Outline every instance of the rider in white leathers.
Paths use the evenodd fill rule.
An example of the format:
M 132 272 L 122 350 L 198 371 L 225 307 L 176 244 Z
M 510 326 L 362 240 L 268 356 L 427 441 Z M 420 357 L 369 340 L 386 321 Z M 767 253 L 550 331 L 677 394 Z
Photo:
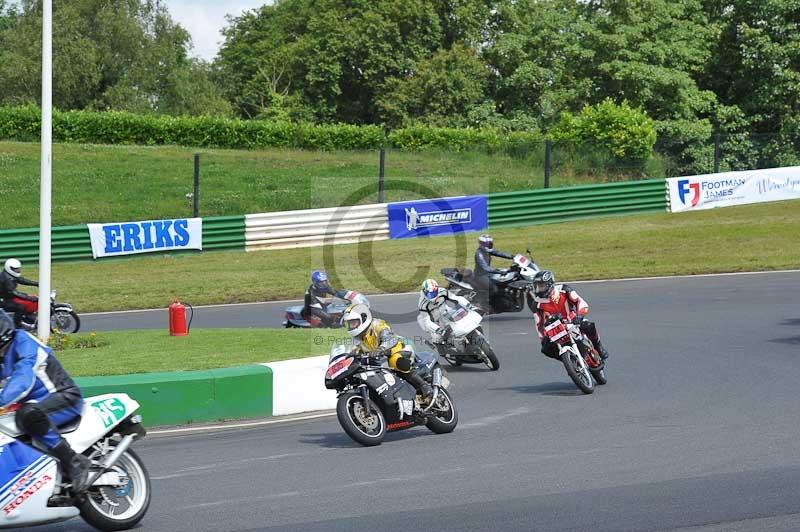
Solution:
M 418 323 L 422 330 L 431 334 L 432 343 L 446 343 L 446 332 L 448 321 L 447 317 L 448 306 L 455 306 L 464 307 L 471 310 L 476 309 L 466 298 L 450 293 L 447 289 L 440 287 L 434 279 L 426 279 L 422 285 L 418 307 L 419 313 L 417 319 Z

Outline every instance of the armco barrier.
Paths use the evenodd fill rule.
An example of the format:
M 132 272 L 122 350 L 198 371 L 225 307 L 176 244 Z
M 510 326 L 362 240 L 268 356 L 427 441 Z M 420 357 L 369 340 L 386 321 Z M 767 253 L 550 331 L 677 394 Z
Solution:
M 556 222 L 587 217 L 659 211 L 667 211 L 666 182 L 663 178 L 638 181 L 548 189 L 499 193 L 489 195 L 489 226 L 494 227 Z
M 251 417 L 272 416 L 273 381 L 271 368 L 264 365 L 249 365 L 239 367 L 225 368 L 202 371 L 137 374 L 124 376 L 86 377 L 75 379 L 86 397 L 108 393 L 126 393 L 140 403 L 145 426 L 167 425 Z
M 389 227 L 387 215 L 387 203 L 307 210 L 300 210 L 246 215 L 246 251 L 322 246 L 324 244 L 337 244 L 356 243 L 364 241 L 384 240 L 389 238 Z
M 245 216 L 227 216 L 203 218 L 203 250 L 243 250 L 245 246 Z M 92 260 L 92 252 L 87 225 L 52 227 L 52 261 Z M 39 240 L 39 228 L 20 229 L 0 230 L 0 262 L 9 257 L 15 257 L 25 262 L 38 262 Z M 138 256 L 147 256 L 146 253 Z

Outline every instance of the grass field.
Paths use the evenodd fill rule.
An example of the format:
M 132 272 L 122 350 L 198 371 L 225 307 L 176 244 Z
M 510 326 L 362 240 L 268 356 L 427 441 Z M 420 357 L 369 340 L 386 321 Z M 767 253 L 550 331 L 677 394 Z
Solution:
M 375 242 L 370 244 L 333 246 L 328 261 L 323 258 L 323 250 L 314 248 L 252 252 L 213 252 L 198 254 L 154 255 L 97 262 L 54 263 L 52 284 L 59 292 L 59 298 L 73 303 L 78 312 L 166 307 L 175 296 L 194 305 L 300 298 L 308 284 L 309 272 L 314 268 L 326 268 L 334 285 L 371 293 L 415 290 L 426 276 L 441 278 L 438 271 L 445 266 L 472 266 L 477 234 Z M 493 230 L 498 249 L 521 252 L 529 244 L 539 265 L 554 270 L 560 280 L 570 280 L 800 268 L 800 200 L 676 214 L 657 214 L 588 219 L 583 221 Z M 26 267 L 25 274 L 36 279 L 36 267 Z
M 167 331 L 153 330 L 106 332 L 97 334 L 100 346 L 91 348 L 58 350 L 56 355 L 72 376 L 95 376 L 168 371 L 201 370 L 328 354 L 334 338 L 344 338 L 340 330 L 329 331 L 290 329 L 193 329 L 186 337 L 171 337 Z M 86 335 L 75 335 L 79 338 Z
M 185 196 L 193 190 L 193 153 L 201 152 L 200 211 L 201 216 L 236 215 L 263 212 L 336 206 L 353 203 L 355 193 L 361 203 L 376 203 L 379 160 L 379 151 L 349 152 L 328 152 L 279 149 L 263 150 L 217 150 L 170 146 L 151 147 L 56 144 L 53 148 L 53 226 L 87 223 L 182 217 L 192 214 L 191 205 Z M 386 179 L 401 179 L 412 184 L 410 191 L 386 190 L 386 201 L 539 188 L 543 186 L 543 150 L 536 147 L 523 157 L 477 152 L 462 153 L 439 151 L 412 152 L 388 151 L 386 159 Z M 0 142 L 0 197 L 15 199 L 5 203 L 0 228 L 38 227 L 40 148 L 36 143 Z M 630 173 L 613 176 L 596 169 L 592 162 L 569 159 L 554 169 L 551 186 L 556 187 L 630 178 Z

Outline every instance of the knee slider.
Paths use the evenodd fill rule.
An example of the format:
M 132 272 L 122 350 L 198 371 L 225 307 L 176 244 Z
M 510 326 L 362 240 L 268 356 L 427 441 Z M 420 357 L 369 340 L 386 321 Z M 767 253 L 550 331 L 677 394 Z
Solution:
M 17 412 L 15 418 L 16 423 L 19 429 L 32 436 L 44 437 L 51 428 L 51 424 L 49 419 L 45 413 L 34 403 L 24 403 Z
M 397 359 L 396 363 L 396 367 L 398 371 L 405 373 L 411 372 L 412 367 L 412 363 L 411 358 L 402 356 Z

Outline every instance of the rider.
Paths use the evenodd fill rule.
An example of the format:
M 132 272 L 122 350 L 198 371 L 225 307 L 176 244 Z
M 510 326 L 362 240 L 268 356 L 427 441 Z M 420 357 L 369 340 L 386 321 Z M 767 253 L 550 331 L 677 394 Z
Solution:
M 346 326 L 350 335 L 357 344 L 355 349 L 359 352 L 378 359 L 387 358 L 389 367 L 413 386 L 422 395 L 425 400 L 430 400 L 433 392 L 431 387 L 416 371 L 413 364 L 414 354 L 391 329 L 388 323 L 380 319 L 373 318 L 369 307 L 361 303 L 348 306 L 342 316 L 342 324 Z
M 0 410 L 14 403 L 21 404 L 14 417 L 19 429 L 32 437 L 46 453 L 52 455 L 60 461 L 66 477 L 71 480 L 74 492 L 79 493 L 86 490 L 89 470 L 91 463 L 89 459 L 73 450 L 68 442 L 54 428 L 80 417 L 83 405 L 81 391 L 53 354 L 51 349 L 25 330 L 14 328 L 13 320 L 4 312 L 0 310 L 0 377 L 3 383 L 0 393 Z
M 325 309 L 328 304 L 324 298 L 328 295 L 341 298 L 345 298 L 347 290 L 333 290 L 328 283 L 328 278 L 326 273 L 321 270 L 314 270 L 311 275 L 311 284 L 306 291 L 304 299 L 304 306 L 301 314 L 307 319 L 311 316 L 315 316 L 319 317 L 324 327 L 335 327 L 337 324 L 336 319 L 329 314 Z
M 15 325 L 20 326 L 23 318 L 27 313 L 24 306 L 16 301 L 16 298 L 28 301 L 34 303 L 38 301 L 37 297 L 17 291 L 17 285 L 38 286 L 38 282 L 27 279 L 21 275 L 21 262 L 15 258 L 11 258 L 5 261 L 4 268 L 0 275 L 0 300 L 2 300 L 0 307 L 9 312 L 14 314 Z
M 579 326 L 581 331 L 591 340 L 597 349 L 602 359 L 608 358 L 609 353 L 600 340 L 595 324 L 585 319 L 589 311 L 588 305 L 574 289 L 564 284 L 555 284 L 555 279 L 553 273 L 547 270 L 540 270 L 534 277 L 533 282 L 534 298 L 537 303 L 536 311 L 534 317 L 537 331 L 542 343 L 542 353 L 551 358 L 558 358 L 558 347 L 550 342 L 550 338 L 544 334 L 544 324 L 548 316 L 558 314 Z
M 490 276 L 493 274 L 502 273 L 502 271 L 491 267 L 491 256 L 507 259 L 513 259 L 514 255 L 496 250 L 493 248 L 493 238 L 488 234 L 482 234 L 479 238 L 479 246 L 475 253 L 475 262 L 474 279 L 476 288 L 489 291 L 490 297 L 496 294 L 498 289 L 494 281 Z
M 440 286 L 435 279 L 426 279 L 422 284 L 418 306 L 419 313 L 417 319 L 418 323 L 423 330 L 431 334 L 433 343 L 444 343 L 447 339 L 448 330 L 445 316 L 447 312 L 447 302 L 473 310 L 474 306 L 465 298 L 451 293 L 445 288 Z

